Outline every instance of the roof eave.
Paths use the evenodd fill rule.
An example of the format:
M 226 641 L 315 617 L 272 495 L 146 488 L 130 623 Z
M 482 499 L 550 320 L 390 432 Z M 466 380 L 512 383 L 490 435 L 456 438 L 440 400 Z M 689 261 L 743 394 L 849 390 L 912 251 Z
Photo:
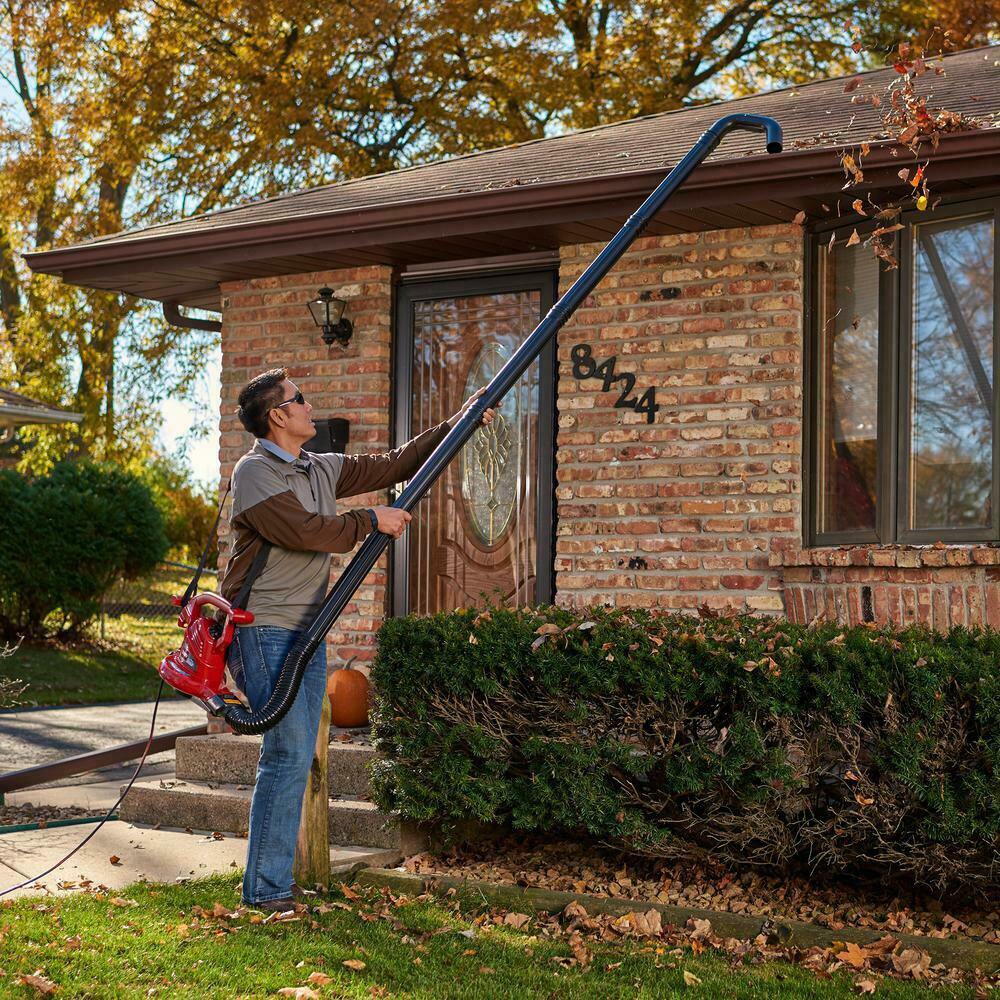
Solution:
M 192 232 L 104 241 L 24 254 L 24 258 L 33 271 L 66 277 L 81 267 L 90 272 L 142 260 L 148 262 L 191 254 L 257 246 L 266 253 L 281 254 L 281 243 L 306 238 L 349 235 L 361 245 L 377 241 L 380 230 L 411 228 L 416 231 L 426 225 L 445 226 L 451 220 L 481 219 L 485 227 L 511 219 L 511 215 L 546 208 L 605 203 L 627 198 L 642 198 L 669 171 L 646 170 L 577 179 L 456 193 L 406 202 Z M 737 196 L 745 202 L 754 189 L 793 179 L 797 196 L 835 194 L 843 187 L 845 177 L 836 146 L 821 146 L 774 155 L 758 155 L 703 164 L 671 199 L 671 210 L 693 210 Z M 990 128 L 943 136 L 932 157 L 932 182 L 965 174 L 975 177 L 974 161 L 1000 149 L 1000 128 Z M 891 141 L 874 144 L 864 161 L 865 183 L 857 192 L 899 183 L 894 174 L 913 157 L 906 148 Z M 984 163 L 984 176 L 993 175 L 993 165 Z
M 80 413 L 59 410 L 47 407 L 26 407 L 13 404 L 2 404 L 0 408 L 0 423 L 10 423 L 19 425 L 34 424 L 80 423 L 84 416 Z

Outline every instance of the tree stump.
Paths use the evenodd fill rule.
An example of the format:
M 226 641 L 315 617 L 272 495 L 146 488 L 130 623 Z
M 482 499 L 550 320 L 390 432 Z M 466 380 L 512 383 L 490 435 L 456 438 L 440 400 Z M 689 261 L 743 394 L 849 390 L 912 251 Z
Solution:
M 304 888 L 313 888 L 318 885 L 324 890 L 328 889 L 330 876 L 328 765 L 330 717 L 331 711 L 329 698 L 324 693 L 323 706 L 309 778 L 304 795 L 293 870 L 296 883 Z

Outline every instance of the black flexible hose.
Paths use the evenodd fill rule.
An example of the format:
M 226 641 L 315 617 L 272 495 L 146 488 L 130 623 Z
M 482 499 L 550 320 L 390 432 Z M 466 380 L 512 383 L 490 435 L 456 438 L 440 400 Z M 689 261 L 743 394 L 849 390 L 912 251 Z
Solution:
M 764 132 L 767 153 L 782 152 L 782 129 L 774 118 L 751 114 L 731 114 L 715 121 L 647 198 L 558 301 L 487 386 L 485 391 L 448 433 L 393 504 L 397 509 L 412 510 L 479 426 L 485 410 L 496 405 L 528 368 L 536 357 L 696 166 L 713 151 L 725 134 L 734 129 Z M 222 716 L 237 733 L 260 734 L 278 723 L 291 707 L 309 660 L 388 544 L 389 536 L 376 532 L 365 540 L 317 611 L 316 615 L 287 655 L 271 697 L 259 711 L 248 712 L 241 706 L 228 706 Z

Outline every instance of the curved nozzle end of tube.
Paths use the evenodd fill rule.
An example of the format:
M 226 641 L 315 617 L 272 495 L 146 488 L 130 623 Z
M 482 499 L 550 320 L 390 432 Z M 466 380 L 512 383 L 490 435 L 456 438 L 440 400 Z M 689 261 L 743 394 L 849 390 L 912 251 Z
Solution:
M 769 154 L 780 153 L 783 149 L 783 138 L 781 126 L 773 117 L 762 115 L 741 113 L 737 113 L 720 118 L 711 126 L 706 134 L 714 134 L 717 139 L 730 129 L 734 128 L 751 131 L 764 131 L 766 140 L 766 150 Z

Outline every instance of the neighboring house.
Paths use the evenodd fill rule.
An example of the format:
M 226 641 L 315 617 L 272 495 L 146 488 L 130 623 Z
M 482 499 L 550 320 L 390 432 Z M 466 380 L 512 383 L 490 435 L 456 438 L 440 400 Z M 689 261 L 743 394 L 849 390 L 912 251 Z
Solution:
M 8 389 L 0 388 L 0 468 L 10 466 L 16 463 L 18 458 L 19 443 L 17 439 L 17 429 L 22 426 L 33 424 L 48 424 L 81 423 L 83 414 L 63 410 L 40 402 Z
M 893 239 L 899 270 L 882 270 L 869 249 L 845 246 L 852 229 L 872 223 L 850 208 L 861 191 L 882 200 L 900 193 L 899 169 L 915 165 L 907 149 L 877 139 L 877 113 L 846 94 L 844 80 L 827 80 L 716 105 L 691 108 L 313 189 L 26 257 L 32 268 L 76 283 L 178 304 L 222 311 L 221 478 L 251 443 L 234 416 L 238 389 L 260 370 L 286 363 L 320 416 L 348 418 L 350 451 L 382 449 L 445 417 L 491 375 L 636 206 L 715 118 L 736 110 L 774 115 L 785 129 L 786 153 L 766 157 L 758 137 L 734 132 L 682 189 L 559 334 L 558 358 L 549 350 L 501 407 L 502 418 L 470 443 L 418 511 L 391 564 L 372 573 L 332 636 L 339 652 L 368 654 L 382 615 L 477 604 L 484 593 L 525 602 L 608 603 L 693 611 L 703 605 L 814 618 L 1000 624 L 1000 487 L 996 237 L 1000 129 L 944 135 L 930 165 L 935 210 L 905 212 Z M 945 57 L 946 75 L 919 78 L 933 105 L 991 120 L 1000 110 L 1000 46 Z M 348 348 L 324 346 L 305 304 L 326 284 L 345 300 L 355 333 Z M 865 185 L 847 192 L 837 149 L 865 143 Z M 892 69 L 864 76 L 883 89 Z

